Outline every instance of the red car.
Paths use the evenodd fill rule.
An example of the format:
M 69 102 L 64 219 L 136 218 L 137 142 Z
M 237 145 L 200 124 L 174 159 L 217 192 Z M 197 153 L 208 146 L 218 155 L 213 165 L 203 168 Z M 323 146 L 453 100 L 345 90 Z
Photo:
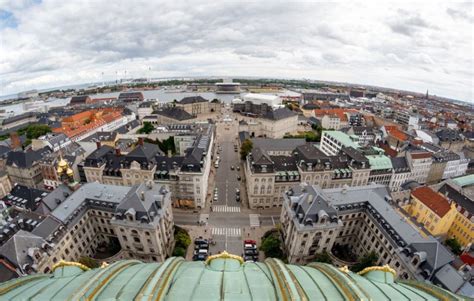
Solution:
M 256 244 L 256 241 L 254 240 L 244 240 L 244 244 Z

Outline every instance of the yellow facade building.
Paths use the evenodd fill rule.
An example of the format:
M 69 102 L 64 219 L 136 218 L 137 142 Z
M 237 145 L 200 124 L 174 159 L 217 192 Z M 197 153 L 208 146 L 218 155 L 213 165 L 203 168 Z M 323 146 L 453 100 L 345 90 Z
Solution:
M 454 238 L 464 247 L 466 247 L 474 242 L 474 201 L 465 194 L 464 191 L 448 183 L 442 186 L 439 190 L 439 192 L 446 196 L 451 201 L 456 205 L 456 214 L 452 224 L 448 232 L 448 238 Z
M 420 187 L 412 191 L 411 197 L 412 201 L 409 210 L 410 215 L 414 217 L 416 221 L 424 225 L 425 228 L 434 236 L 446 236 L 456 216 L 457 212 L 454 202 L 449 203 L 449 200 L 442 195 L 434 191 L 428 187 Z

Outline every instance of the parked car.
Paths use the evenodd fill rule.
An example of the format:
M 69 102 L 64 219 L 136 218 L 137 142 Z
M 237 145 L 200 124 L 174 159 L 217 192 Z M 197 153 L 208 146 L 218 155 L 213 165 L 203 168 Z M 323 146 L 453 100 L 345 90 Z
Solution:
M 240 171 L 240 166 L 238 166 L 236 167 L 237 171 Z
M 196 254 L 198 255 L 194 255 L 193 258 L 194 261 L 204 261 L 206 260 L 208 256 L 203 254 Z
M 195 245 L 208 244 L 208 240 L 206 239 L 201 238 L 203 237 L 198 237 L 200 238 L 196 238 L 194 242 Z
M 240 191 L 237 187 L 236 190 L 236 195 L 240 195 Z
M 238 182 L 239 181 L 241 181 L 241 178 L 239 174 L 237 177 Z
M 233 165 L 229 168 L 232 170 L 234 170 L 235 169 Z
M 256 245 L 256 241 L 254 240 L 244 240 L 244 244 L 251 244 Z
M 243 257 L 245 262 L 255 262 L 255 260 L 253 256 L 244 255 Z

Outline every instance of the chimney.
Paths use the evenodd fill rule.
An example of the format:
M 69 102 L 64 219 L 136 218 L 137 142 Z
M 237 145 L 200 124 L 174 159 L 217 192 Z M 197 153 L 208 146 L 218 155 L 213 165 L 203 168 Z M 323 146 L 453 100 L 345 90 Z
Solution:
M 120 148 L 116 147 L 118 148 L 115 148 L 115 152 L 116 156 L 120 156 L 121 155 L 121 151 Z
M 101 142 L 100 141 L 96 141 L 96 143 L 97 149 L 101 148 Z
M 144 138 L 143 137 L 139 137 L 138 140 L 138 145 L 139 145 L 143 146 L 144 142 Z
M 14 150 L 20 148 L 22 144 L 21 143 L 20 139 L 17 132 L 14 132 L 10 133 L 10 141 L 11 139 L 10 145 L 12 150 Z
M 143 191 L 141 191 L 141 200 L 144 201 L 145 201 L 145 192 Z

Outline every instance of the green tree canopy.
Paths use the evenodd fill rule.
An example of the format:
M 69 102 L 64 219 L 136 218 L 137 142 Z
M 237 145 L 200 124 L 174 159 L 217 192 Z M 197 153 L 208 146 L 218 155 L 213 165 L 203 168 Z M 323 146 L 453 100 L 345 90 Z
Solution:
M 247 140 L 244 140 L 241 146 L 240 153 L 241 158 L 243 161 L 252 150 L 253 148 L 253 144 L 251 140 L 249 139 L 245 139 Z
M 154 130 L 154 126 L 149 122 L 145 121 L 143 124 L 143 127 L 138 130 L 137 133 L 140 134 L 149 134 Z
M 176 257 L 182 256 L 180 257 L 185 257 L 186 253 L 186 249 L 185 249 L 181 247 L 175 247 L 175 249 L 173 251 L 172 256 L 178 256 Z
M 26 129 L 26 137 L 29 139 L 37 139 L 37 138 L 50 132 L 51 132 L 51 128 L 49 126 L 41 124 L 31 124 L 33 125 L 29 125 Z
M 331 264 L 334 262 L 327 251 L 322 251 L 324 252 L 315 254 L 315 258 L 314 261 L 317 262 L 327 263 Z
M 358 272 L 368 267 L 374 266 L 376 263 L 378 259 L 378 255 L 373 251 L 367 254 L 366 254 L 360 258 L 359 257 L 358 263 L 351 267 L 351 270 L 354 272 Z
M 459 255 L 462 253 L 462 247 L 461 245 L 456 238 L 450 238 L 452 239 L 447 239 L 445 242 L 447 246 L 449 246 L 454 254 Z
M 181 227 L 175 226 L 175 243 L 176 241 L 175 248 L 182 247 L 185 251 L 187 248 L 191 243 L 191 239 L 187 231 Z
M 79 263 L 80 263 L 92 269 L 100 267 L 100 266 L 99 262 L 95 259 L 89 257 L 83 256 L 79 258 Z
M 282 244 L 278 230 L 274 229 L 273 230 L 266 232 L 262 238 L 262 240 L 260 248 L 264 253 L 266 257 L 270 257 L 274 258 L 285 259 L 284 256 L 285 258 L 283 251 L 281 247 Z

